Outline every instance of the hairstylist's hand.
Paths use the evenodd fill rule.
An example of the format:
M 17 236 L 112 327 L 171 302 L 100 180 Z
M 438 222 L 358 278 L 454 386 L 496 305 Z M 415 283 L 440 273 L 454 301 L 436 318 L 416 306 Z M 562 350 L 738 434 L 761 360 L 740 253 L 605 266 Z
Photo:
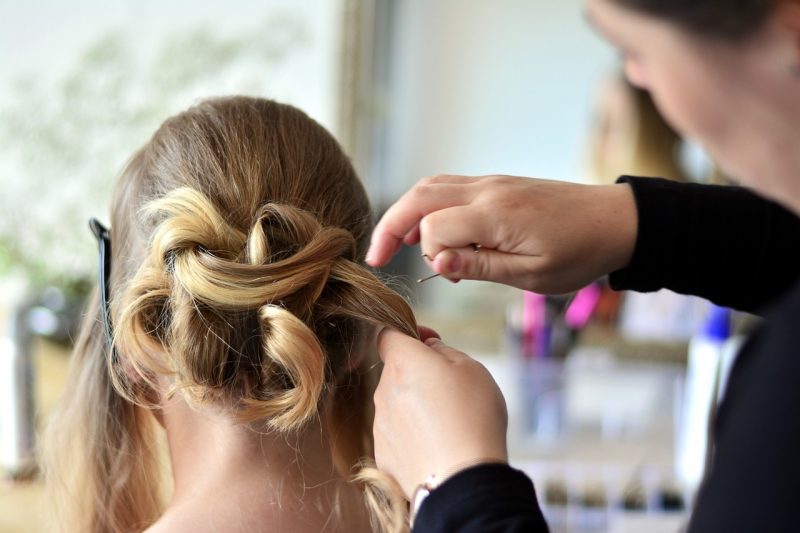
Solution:
M 375 394 L 375 418 L 374 431 L 376 466 L 395 477 L 409 499 L 417 485 L 421 484 L 433 473 L 438 482 L 462 469 L 482 462 L 507 462 L 506 436 L 507 414 L 505 402 L 497 385 L 485 367 L 465 354 L 446 345 L 436 337 L 428 337 L 424 343 L 393 330 L 383 329 L 378 338 L 378 350 L 384 362 L 383 372 Z
M 633 252 L 637 230 L 637 214 L 632 191 L 627 184 L 594 186 L 507 176 L 470 177 L 446 175 L 423 179 L 395 203 L 376 226 L 366 261 L 373 266 L 383 266 L 405 244 L 420 243 L 422 251 L 431 258 L 434 271 L 452 280 L 469 279 L 488 280 L 542 293 L 564 293 L 579 289 L 595 279 L 628 265 Z M 482 245 L 478 254 L 473 251 L 472 243 Z

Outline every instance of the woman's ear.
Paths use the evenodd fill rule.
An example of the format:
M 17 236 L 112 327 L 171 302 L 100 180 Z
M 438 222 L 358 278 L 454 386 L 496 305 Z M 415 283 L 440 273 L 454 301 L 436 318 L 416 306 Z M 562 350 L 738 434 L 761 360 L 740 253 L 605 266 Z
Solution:
M 157 384 L 157 389 L 149 384 L 143 384 L 142 396 L 145 401 L 150 407 L 150 411 L 161 427 L 166 430 L 163 411 L 164 403 L 170 397 L 165 393 L 169 388 L 170 384 L 165 376 L 158 376 L 155 381 Z
M 379 359 L 375 350 L 375 340 L 380 329 L 378 326 L 368 323 L 360 323 L 359 327 L 363 328 L 361 334 L 357 335 L 356 339 L 351 350 L 347 368 L 343 368 L 334 374 L 334 382 L 338 383 L 342 380 L 350 380 L 352 372 L 359 372 L 368 371 Z
M 150 409 L 151 413 L 162 428 L 162 429 L 166 429 L 163 413 L 161 407 L 154 407 Z
M 165 375 L 157 371 L 137 367 L 125 354 L 124 350 L 119 349 L 115 370 L 122 384 L 137 400 L 142 402 L 151 412 L 162 427 L 164 427 L 164 423 L 162 410 L 170 385 L 169 381 Z M 156 343 L 145 345 L 148 352 L 148 356 L 151 361 L 164 361 L 167 352 L 164 347 Z M 165 367 L 158 370 L 166 371 Z

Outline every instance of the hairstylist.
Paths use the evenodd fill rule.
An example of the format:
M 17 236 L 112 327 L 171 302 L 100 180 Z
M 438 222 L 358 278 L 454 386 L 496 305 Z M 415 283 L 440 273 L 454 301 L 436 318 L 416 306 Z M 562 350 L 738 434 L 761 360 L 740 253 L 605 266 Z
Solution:
M 800 0 L 586 0 L 585 5 L 589 22 L 623 53 L 626 74 L 633 83 L 649 90 L 666 118 L 684 135 L 699 141 L 726 172 L 751 189 L 678 184 L 656 179 L 621 178 L 619 185 L 590 186 L 498 176 L 480 178 L 442 176 L 421 181 L 389 210 L 375 230 L 368 260 L 374 266 L 386 264 L 401 245 L 420 243 L 433 270 L 452 280 L 483 279 L 545 293 L 570 292 L 607 273 L 614 288 L 649 292 L 663 288 L 708 298 L 719 304 L 762 314 L 768 319 L 744 346 L 736 362 L 715 426 L 715 460 L 701 489 L 689 529 L 693 532 L 796 531 L 800 526 L 796 493 L 800 478 L 800 284 L 800 172 Z M 376 394 L 376 456 L 379 467 L 395 476 L 408 496 L 422 502 L 415 517 L 414 532 L 547 531 L 536 502 L 533 485 L 523 474 L 507 466 L 505 405 L 489 374 L 468 356 L 432 337 L 421 343 L 394 331 L 383 331 L 378 347 L 386 366 Z M 473 253 L 471 243 L 483 245 L 479 253 Z

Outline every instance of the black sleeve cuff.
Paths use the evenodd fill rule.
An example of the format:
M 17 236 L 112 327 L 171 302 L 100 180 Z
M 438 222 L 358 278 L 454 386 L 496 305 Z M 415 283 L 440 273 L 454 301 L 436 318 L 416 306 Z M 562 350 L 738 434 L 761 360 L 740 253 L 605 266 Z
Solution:
M 638 178 L 630 176 L 621 176 L 616 183 L 628 183 L 633 191 L 638 217 L 638 227 L 634 253 L 628 267 L 610 274 L 609 279 L 610 286 L 615 290 L 634 290 L 640 292 L 652 292 L 662 289 L 665 284 L 663 273 L 669 268 L 669 263 L 684 254 L 682 248 L 685 244 L 680 241 L 681 228 L 677 225 L 686 219 L 685 206 L 681 205 L 680 198 L 672 194 L 674 182 L 656 178 Z
M 794 284 L 800 272 L 800 255 L 793 251 L 800 238 L 800 219 L 784 208 L 742 187 L 720 186 L 679 183 L 657 178 L 622 176 L 617 183 L 627 183 L 632 187 L 638 214 L 638 230 L 634 253 L 629 266 L 610 275 L 609 280 L 612 289 L 651 292 L 665 288 L 679 293 L 699 296 L 724 306 L 755 312 Z
M 423 503 L 415 520 L 414 533 L 452 532 L 465 533 L 518 533 L 544 533 L 549 531 L 538 504 L 532 481 L 522 472 L 502 464 L 483 464 L 465 470 L 448 479 L 430 494 Z

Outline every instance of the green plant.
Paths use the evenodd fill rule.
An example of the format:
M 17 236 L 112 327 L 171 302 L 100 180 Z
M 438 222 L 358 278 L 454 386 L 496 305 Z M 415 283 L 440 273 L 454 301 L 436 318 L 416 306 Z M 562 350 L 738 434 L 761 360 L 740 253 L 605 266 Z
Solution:
M 92 214 L 106 221 L 108 201 L 113 178 L 136 147 L 144 143 L 161 121 L 200 98 L 227 93 L 270 95 L 277 82 L 281 68 L 311 41 L 304 19 L 289 13 L 278 13 L 234 37 L 223 36 L 207 27 L 196 27 L 178 31 L 156 45 L 154 53 L 145 53 L 128 31 L 110 32 L 87 48 L 55 83 L 34 74 L 15 79 L 10 86 L 11 104 L 0 108 L 0 222 L 0 274 L 11 270 L 22 271 L 34 285 L 84 286 L 78 281 L 95 277 L 96 251 L 86 223 Z

